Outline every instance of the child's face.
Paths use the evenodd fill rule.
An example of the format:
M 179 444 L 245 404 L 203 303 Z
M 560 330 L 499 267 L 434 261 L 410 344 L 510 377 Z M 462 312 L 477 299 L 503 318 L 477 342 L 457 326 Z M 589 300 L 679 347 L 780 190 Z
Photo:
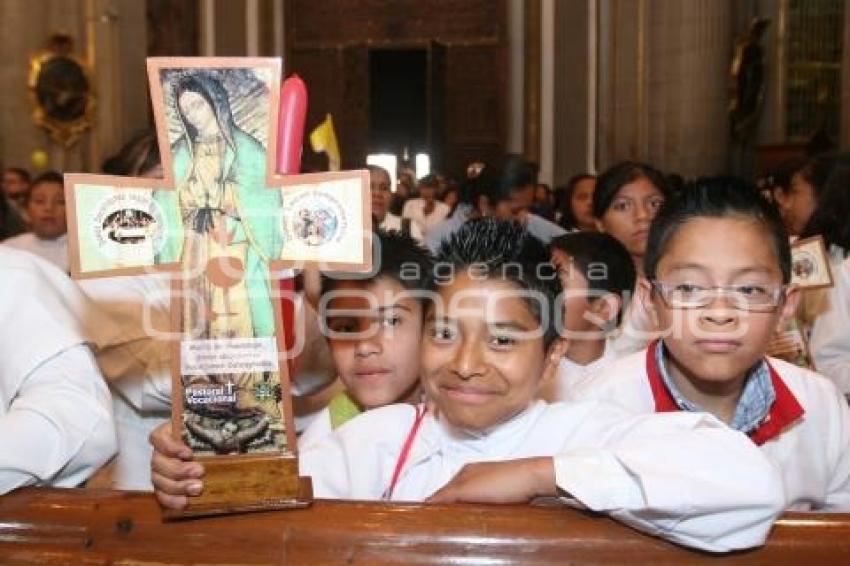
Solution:
M 422 335 L 422 306 L 420 300 L 409 295 L 401 284 L 387 277 L 381 277 L 368 283 L 353 281 L 342 282 L 335 290 L 340 296 L 331 298 L 328 303 L 328 326 L 333 333 L 329 340 L 330 347 L 340 378 L 350 395 L 366 410 L 405 400 L 418 386 L 420 363 L 420 347 Z
M 391 198 L 390 182 L 389 175 L 383 171 L 374 171 L 370 173 L 370 184 L 371 194 L 372 214 L 381 221 L 385 218 Z
M 468 430 L 483 431 L 504 422 L 524 410 L 537 395 L 544 371 L 545 354 L 539 321 L 530 311 L 524 299 L 517 295 L 518 288 L 511 282 L 499 279 L 473 280 L 466 274 L 460 274 L 451 284 L 440 287 L 438 303 L 427 310 L 422 351 L 422 381 L 426 394 L 436 405 L 440 415 L 453 425 Z
M 641 258 L 645 253 L 650 223 L 654 218 L 664 201 L 664 194 L 645 177 L 640 177 L 634 181 L 625 185 L 619 190 L 606 211 L 598 221 L 599 230 L 611 235 L 622 243 L 634 258 Z
M 765 312 L 736 308 L 729 297 L 715 295 L 711 304 L 703 308 L 671 308 L 657 290 L 652 293 L 651 308 L 658 318 L 661 328 L 672 330 L 664 341 L 670 354 L 673 373 L 710 388 L 739 387 L 749 369 L 764 356 L 768 343 L 782 318 L 792 315 L 796 304 L 796 291 L 790 290 L 776 308 Z M 658 264 L 656 281 L 684 291 L 698 287 L 732 286 L 751 296 L 782 286 L 782 275 L 778 261 L 765 228 L 751 219 L 727 217 L 723 218 L 696 218 L 679 227 Z M 643 281 L 642 294 L 646 300 L 649 284 Z
M 798 172 L 792 176 L 790 186 L 787 192 L 777 191 L 777 196 L 785 225 L 790 235 L 799 235 L 812 215 L 816 207 L 817 203 L 813 186 L 802 174 Z
M 9 170 L 3 172 L 2 179 L 2 189 L 8 199 L 15 201 L 19 206 L 23 206 L 29 189 L 29 183 L 15 171 Z
M 585 230 L 595 230 L 595 219 L 593 215 L 592 199 L 596 183 L 596 179 L 592 178 L 586 178 L 577 182 L 573 191 L 570 204 L 574 216 L 580 229 Z
M 437 187 L 425 184 L 421 184 L 419 187 L 420 197 L 427 201 L 431 201 L 435 199 Z
M 65 200 L 62 184 L 53 182 L 43 182 L 36 185 L 31 189 L 27 209 L 30 219 L 32 232 L 41 239 L 56 239 L 67 232 L 67 224 L 65 212 Z

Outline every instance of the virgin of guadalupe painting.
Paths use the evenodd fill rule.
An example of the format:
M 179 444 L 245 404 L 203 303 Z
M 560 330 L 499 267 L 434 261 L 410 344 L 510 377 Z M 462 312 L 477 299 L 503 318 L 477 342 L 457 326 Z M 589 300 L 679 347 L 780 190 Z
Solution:
M 156 263 L 179 263 L 182 275 L 181 304 L 183 342 L 181 379 L 184 390 L 183 422 L 186 440 L 196 451 L 222 453 L 254 452 L 285 449 L 286 437 L 280 412 L 281 387 L 272 358 L 277 358 L 274 348 L 275 322 L 269 283 L 269 262 L 279 257 L 283 243 L 278 221 L 282 193 L 266 187 L 266 173 L 269 91 L 267 78 L 261 76 L 262 69 L 191 69 L 162 69 L 160 73 L 174 178 L 174 190 L 161 190 L 153 193 L 166 225 L 183 227 L 167 232 L 155 258 Z

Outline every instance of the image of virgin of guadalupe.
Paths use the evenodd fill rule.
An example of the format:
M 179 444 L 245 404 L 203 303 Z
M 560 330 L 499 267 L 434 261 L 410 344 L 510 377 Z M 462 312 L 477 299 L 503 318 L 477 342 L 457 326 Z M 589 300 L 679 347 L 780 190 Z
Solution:
M 177 77 L 165 86 L 172 88 L 174 114 L 182 132 L 171 145 L 176 191 L 156 191 L 155 198 L 161 206 L 166 226 L 179 226 L 183 230 L 169 230 L 157 256 L 157 262 L 181 262 L 183 277 L 183 336 L 192 340 L 221 340 L 275 336 L 275 326 L 270 294 L 268 261 L 280 256 L 282 241 L 275 214 L 281 207 L 280 192 L 266 188 L 266 147 L 235 123 L 230 96 L 221 81 L 210 74 L 201 72 Z M 286 440 L 282 430 L 270 437 L 269 423 L 282 420 L 278 404 L 280 388 L 278 375 L 258 370 L 224 374 L 211 371 L 207 376 L 184 376 L 184 387 L 235 384 L 236 399 L 217 404 L 197 404 L 186 408 L 183 421 L 194 436 L 217 452 L 244 451 L 269 448 Z

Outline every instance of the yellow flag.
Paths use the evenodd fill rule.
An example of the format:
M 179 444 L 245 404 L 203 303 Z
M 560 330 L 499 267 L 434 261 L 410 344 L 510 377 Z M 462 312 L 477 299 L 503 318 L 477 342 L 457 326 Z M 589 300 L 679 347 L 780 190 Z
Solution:
M 318 152 L 325 152 L 328 157 L 328 167 L 330 171 L 339 171 L 341 162 L 340 153 L 331 115 L 327 114 L 325 120 L 314 129 L 310 135 L 310 141 L 313 151 Z

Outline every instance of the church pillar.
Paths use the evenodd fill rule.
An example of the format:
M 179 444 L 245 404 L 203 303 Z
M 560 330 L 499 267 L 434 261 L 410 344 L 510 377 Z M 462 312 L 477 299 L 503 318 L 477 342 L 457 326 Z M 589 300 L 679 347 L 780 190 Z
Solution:
M 508 82 L 509 97 L 507 106 L 508 114 L 506 121 L 506 151 L 510 153 L 523 153 L 524 135 L 524 65 L 525 61 L 524 44 L 524 3 L 515 1 L 507 2 Z
M 100 166 L 105 157 L 116 153 L 135 132 L 150 126 L 147 115 L 148 101 L 148 84 L 145 63 L 147 52 L 147 31 L 145 26 L 138 23 L 146 21 L 145 3 L 133 0 L 86 0 L 85 15 L 85 43 L 79 49 L 85 49 L 86 57 L 94 71 L 94 86 L 97 99 L 95 126 L 88 138 L 88 156 L 81 168 L 67 166 L 63 169 L 70 171 L 100 171 Z
M 597 84 L 596 80 L 597 62 L 597 0 L 554 2 L 554 39 L 551 58 L 554 66 L 553 96 L 552 179 L 553 186 L 564 184 L 575 174 L 595 171 L 596 122 Z
M 540 51 L 538 59 L 526 59 L 526 65 L 539 64 L 539 95 L 535 101 L 538 105 L 537 114 L 526 118 L 527 145 L 535 127 L 533 120 L 537 118 L 537 135 L 531 146 L 537 145 L 537 159 L 533 158 L 528 144 L 524 155 L 540 164 L 540 182 L 555 186 L 564 184 L 573 174 L 595 170 L 596 100 L 597 0 L 562 2 L 555 0 L 542 0 L 539 18 L 540 28 Z M 532 95 L 532 89 L 526 88 L 526 99 Z
M 541 37 L 542 9 L 541 0 L 527 0 L 525 4 L 524 17 L 524 50 L 525 54 L 524 75 L 524 126 L 524 137 L 523 152 L 526 158 L 535 162 L 539 162 L 540 154 L 540 123 L 541 71 Z
M 600 168 L 623 159 L 645 160 L 659 167 L 688 176 L 726 171 L 729 151 L 728 123 L 726 111 L 728 71 L 735 33 L 733 29 L 734 1 L 729 0 L 602 0 L 600 7 L 602 34 L 608 43 L 600 43 L 600 87 L 599 130 Z
M 840 147 L 846 149 L 850 148 L 850 0 L 845 0 L 844 15 L 844 30 L 843 53 L 841 74 L 842 78 L 841 117 L 841 124 Z
M 647 92 L 648 118 L 647 130 L 648 138 L 647 159 L 660 167 L 689 176 L 722 172 L 727 169 L 730 141 L 727 115 L 728 101 L 728 73 L 735 34 L 732 28 L 733 6 L 731 2 L 714 0 L 654 0 L 651 4 L 648 51 L 649 79 Z

